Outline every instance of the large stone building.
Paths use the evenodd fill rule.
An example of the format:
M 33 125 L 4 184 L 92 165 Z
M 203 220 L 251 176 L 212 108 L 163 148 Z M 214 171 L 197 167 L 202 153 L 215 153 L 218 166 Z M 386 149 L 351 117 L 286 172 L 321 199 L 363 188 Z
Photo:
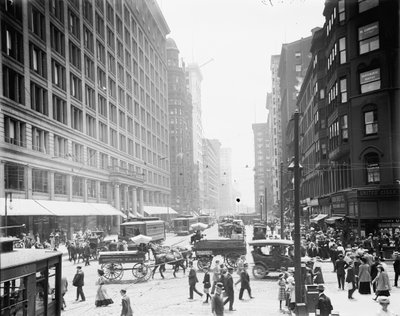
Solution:
M 203 139 L 203 164 L 204 168 L 203 172 L 204 180 L 204 196 L 202 208 L 202 213 L 216 215 L 219 211 L 219 203 L 220 181 L 220 152 L 221 144 L 219 140 L 215 139 Z
M 391 233 L 399 231 L 400 205 L 400 164 L 399 57 L 399 1 L 357 1 L 332 0 L 326 2 L 323 13 L 326 19 L 322 32 L 315 33 L 311 50 L 313 59 L 298 99 L 298 106 L 302 114 L 300 125 L 302 163 L 304 167 L 301 191 L 303 202 L 315 202 L 308 205 L 313 213 L 320 213 L 318 217 L 311 220 L 317 223 L 327 215 L 324 222 L 350 228 L 363 235 L 385 228 Z
M 202 115 L 201 90 L 202 74 L 199 66 L 195 63 L 190 63 L 186 68 L 186 81 L 189 92 L 192 97 L 192 111 L 193 149 L 194 173 L 193 184 L 194 182 L 193 199 L 194 208 L 193 211 L 197 214 L 200 210 L 202 208 L 204 196 L 203 155 L 202 148 L 203 150 L 203 144 L 202 142 L 203 138 Z
M 0 195 L 13 191 L 14 203 L 26 217 L 10 217 L 9 221 L 25 223 L 29 231 L 46 234 L 54 228 L 77 229 L 98 227 L 119 229 L 121 211 L 127 216 L 145 213 L 146 206 L 165 206 L 169 204 L 170 192 L 167 79 L 165 42 L 169 29 L 156 1 L 103 0 L 39 1 L 1 1 L 0 16 L 1 23 L 0 88 L 0 142 L 1 146 L 0 159 Z M 53 216 L 37 221 L 34 215 L 48 215 L 38 205 L 50 211 Z M 113 213 L 105 206 L 114 205 Z
M 254 137 L 254 157 L 255 161 L 254 172 L 254 203 L 256 212 L 260 214 L 262 219 L 264 220 L 268 217 L 267 215 L 272 209 L 273 196 L 272 193 L 273 187 L 272 183 L 271 156 L 271 140 L 270 136 L 271 132 L 271 120 L 268 119 L 267 123 L 256 123 L 252 125 Z
M 193 181 L 194 177 L 193 145 L 192 104 L 191 97 L 187 90 L 186 81 L 186 73 L 185 64 L 179 61 L 179 51 L 176 44 L 172 38 L 167 38 L 167 45 L 168 89 L 169 117 L 169 128 L 170 132 L 169 137 L 170 156 L 171 188 L 171 207 L 182 214 L 189 212 L 194 209 L 193 197 L 194 185 Z

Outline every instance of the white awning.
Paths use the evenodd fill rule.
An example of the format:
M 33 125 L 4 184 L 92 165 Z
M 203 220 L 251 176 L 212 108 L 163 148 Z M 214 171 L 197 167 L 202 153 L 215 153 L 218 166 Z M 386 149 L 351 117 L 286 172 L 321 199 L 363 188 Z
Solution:
M 11 204 L 8 197 L 7 204 L 7 216 L 52 216 L 56 215 L 32 199 L 17 199 L 13 198 Z M 0 198 L 0 215 L 5 217 L 5 198 Z
M 174 214 L 178 214 L 175 210 L 170 207 L 158 206 L 144 206 L 144 212 L 148 215 L 157 215 L 168 214 L 172 215 Z
M 109 216 L 116 215 L 123 216 L 123 213 L 119 211 L 110 205 L 109 204 L 97 203 L 72 202 L 68 201 L 41 200 L 40 200 L 35 201 L 44 207 L 49 210 L 57 216 Z
M 309 222 L 316 223 L 321 220 L 327 217 L 329 215 L 325 214 L 318 214 L 317 216 L 309 220 L 311 221 Z
M 324 221 L 328 224 L 335 224 L 335 221 L 343 219 L 343 216 L 333 216 L 329 218 L 324 219 L 326 220 Z

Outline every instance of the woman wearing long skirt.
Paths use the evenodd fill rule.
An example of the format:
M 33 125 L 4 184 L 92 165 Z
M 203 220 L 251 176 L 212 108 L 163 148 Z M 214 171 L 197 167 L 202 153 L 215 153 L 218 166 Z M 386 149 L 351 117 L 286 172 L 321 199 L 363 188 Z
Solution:
M 371 289 L 370 285 L 371 281 L 370 271 L 370 267 L 367 263 L 367 261 L 365 258 L 361 258 L 362 263 L 359 267 L 359 293 L 362 294 L 371 294 Z
M 97 307 L 104 306 L 108 306 L 108 305 L 113 303 L 113 301 L 108 295 L 106 290 L 104 286 L 105 280 L 104 276 L 104 271 L 100 270 L 98 270 L 98 278 L 96 282 L 96 285 L 98 285 L 95 301 L 95 306 Z
M 318 255 L 314 260 L 312 273 L 313 277 L 313 284 L 323 284 L 324 282 L 324 280 L 322 270 L 322 261 Z
M 376 285 L 376 297 L 373 299 L 376 300 L 378 296 L 390 296 L 391 285 L 390 284 L 389 278 L 387 273 L 382 265 L 377 265 L 378 273 L 376 277 L 372 282 L 377 284 Z
M 278 298 L 280 307 L 280 310 L 282 310 L 282 301 L 286 301 L 286 283 L 283 272 L 279 276 L 278 286 L 279 286 Z

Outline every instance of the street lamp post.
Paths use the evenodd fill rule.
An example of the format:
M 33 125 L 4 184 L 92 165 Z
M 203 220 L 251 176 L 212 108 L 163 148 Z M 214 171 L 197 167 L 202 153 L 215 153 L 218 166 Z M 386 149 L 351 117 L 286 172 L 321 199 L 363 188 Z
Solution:
M 300 177 L 299 154 L 299 111 L 296 109 L 294 113 L 294 179 L 294 249 L 295 282 L 295 292 L 296 304 L 299 308 L 299 303 L 303 303 L 303 289 L 301 267 L 300 239 Z M 296 313 L 299 315 L 302 313 Z

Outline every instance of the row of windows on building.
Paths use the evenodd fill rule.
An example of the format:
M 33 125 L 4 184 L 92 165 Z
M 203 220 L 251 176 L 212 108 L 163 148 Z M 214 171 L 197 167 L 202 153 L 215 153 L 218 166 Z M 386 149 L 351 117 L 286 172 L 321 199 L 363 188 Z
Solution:
M 94 198 L 99 197 L 102 199 L 107 199 L 107 193 L 109 182 L 100 181 L 77 176 L 72 176 L 72 184 L 69 183 L 69 175 L 59 172 L 54 172 L 54 182 L 52 187 L 50 181 L 52 181 L 50 175 L 50 171 L 44 169 L 32 168 L 32 193 L 50 193 L 50 189 L 54 188 L 54 194 L 66 195 L 71 191 L 73 196 L 84 197 L 85 181 L 88 197 Z M 12 163 L 5 163 L 4 167 L 5 181 L 5 189 L 19 191 L 25 191 L 27 183 L 26 169 L 24 166 Z M 157 184 L 158 180 L 161 182 L 162 178 L 149 171 L 146 173 L 148 181 Z M 97 186 L 99 183 L 99 189 Z

